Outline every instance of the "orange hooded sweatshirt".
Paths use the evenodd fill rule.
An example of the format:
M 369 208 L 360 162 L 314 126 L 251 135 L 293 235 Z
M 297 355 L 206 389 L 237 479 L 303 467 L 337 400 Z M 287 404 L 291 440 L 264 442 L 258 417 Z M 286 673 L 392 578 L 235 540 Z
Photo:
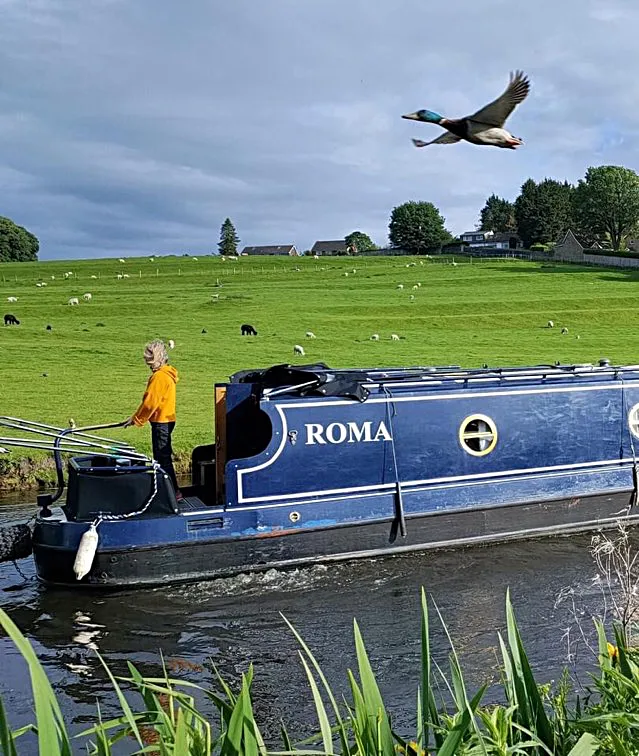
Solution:
M 133 417 L 133 421 L 136 426 L 143 426 L 147 421 L 163 423 L 176 421 L 176 385 L 179 379 L 177 370 L 173 366 L 165 365 L 152 373 L 148 381 L 142 402 Z

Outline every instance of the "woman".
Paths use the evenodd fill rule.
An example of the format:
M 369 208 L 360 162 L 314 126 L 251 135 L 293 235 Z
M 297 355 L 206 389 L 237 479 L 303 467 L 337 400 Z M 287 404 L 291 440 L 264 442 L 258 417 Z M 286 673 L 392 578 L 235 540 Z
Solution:
M 151 425 L 153 456 L 170 478 L 173 484 L 177 500 L 184 498 L 178 487 L 176 474 L 173 466 L 171 438 L 176 418 L 176 385 L 179 380 L 177 370 L 168 364 L 168 354 L 163 341 L 156 340 L 146 345 L 144 352 L 144 359 L 152 372 L 147 384 L 142 402 L 137 410 L 125 423 L 125 428 L 132 425 L 143 426 L 148 420 Z

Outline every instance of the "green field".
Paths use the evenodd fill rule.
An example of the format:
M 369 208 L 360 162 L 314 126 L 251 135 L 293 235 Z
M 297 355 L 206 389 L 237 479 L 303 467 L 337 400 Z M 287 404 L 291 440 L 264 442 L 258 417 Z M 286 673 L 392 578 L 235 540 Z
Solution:
M 0 273 L 1 314 L 14 313 L 22 325 L 0 327 L 0 413 L 65 425 L 72 416 L 78 425 L 119 421 L 135 411 L 149 373 L 140 356 L 145 342 L 156 337 L 176 341 L 170 360 L 179 369 L 178 422 L 174 436 L 176 449 L 187 453 L 196 444 L 211 442 L 213 429 L 213 384 L 238 370 L 286 362 L 323 361 L 332 367 L 455 364 L 466 366 L 596 361 L 604 355 L 616 362 L 639 362 L 639 272 L 515 261 L 472 262 L 458 257 L 456 266 L 432 258 L 241 258 L 235 263 L 210 257 L 128 258 L 123 265 L 116 260 L 1 264 Z M 149 429 L 118 430 L 142 450 L 149 451 Z M 69 307 L 68 299 L 91 292 L 92 302 Z M 241 337 L 240 324 L 254 324 L 258 337 Z M 306 357 L 294 358 L 293 345 L 304 345 Z M 318 336 L 314 341 L 304 338 L 309 329 Z M 116 273 L 127 273 L 130 278 L 117 280 Z M 18 296 L 18 303 L 7 303 L 8 296 Z M 391 341 L 391 332 L 400 335 L 401 341 Z M 372 333 L 379 333 L 379 342 L 369 340 Z M 67 281 L 62 277 L 65 271 L 74 273 Z M 560 333 L 561 325 L 569 329 L 568 336 Z M 556 328 L 544 327 L 551 318 Z

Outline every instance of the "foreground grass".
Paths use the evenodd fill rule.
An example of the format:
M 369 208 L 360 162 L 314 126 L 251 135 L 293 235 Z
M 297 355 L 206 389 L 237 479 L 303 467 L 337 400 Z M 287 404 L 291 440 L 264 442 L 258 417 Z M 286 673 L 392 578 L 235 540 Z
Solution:
M 0 750 L 4 756 L 18 756 L 18 747 L 29 731 L 36 734 L 42 756 L 73 754 L 75 742 L 82 751 L 103 756 L 122 751 L 122 741 L 131 743 L 128 753 L 152 753 L 179 756 L 266 756 L 272 754 L 379 756 L 471 755 L 592 756 L 597 753 L 630 756 L 639 752 L 639 665 L 625 644 L 623 630 L 615 626 L 616 645 L 608 644 L 602 624 L 597 624 L 599 642 L 598 669 L 584 701 L 571 697 L 565 677 L 557 690 L 538 686 L 527 658 L 508 595 L 506 601 L 506 637 L 499 635 L 502 663 L 501 705 L 482 704 L 487 685 L 474 692 L 467 689 L 456 651 L 451 641 L 448 673 L 442 672 L 431 656 L 428 606 L 422 589 L 421 649 L 420 682 L 416 691 L 415 730 L 410 734 L 400 734 L 392 727 L 392 715 L 381 696 L 358 625 L 353 625 L 358 671 L 346 670 L 350 687 L 350 700 L 338 701 L 308 646 L 288 622 L 299 644 L 299 658 L 305 670 L 318 719 L 318 735 L 294 745 L 283 728 L 281 750 L 267 747 L 255 718 L 251 693 L 252 667 L 242 677 L 240 691 L 233 691 L 218 675 L 218 691 L 203 689 L 192 683 L 168 678 L 146 678 L 129 662 L 130 678 L 117 680 L 104 665 L 121 707 L 121 717 L 103 722 L 98 708 L 95 725 L 71 738 L 53 690 L 33 650 L 6 613 L 0 610 L 0 625 L 16 644 L 28 666 L 33 693 L 36 722 L 13 732 L 0 699 Z M 212 722 L 196 707 L 194 693 L 204 694 L 217 712 Z M 138 693 L 136 703 L 130 704 L 120 685 L 121 681 Z M 437 695 L 443 686 L 445 701 Z
M 0 359 L 3 373 L 0 413 L 66 425 L 71 416 L 78 425 L 122 420 L 136 408 L 149 373 L 140 358 L 143 344 L 154 336 L 176 341 L 170 358 L 180 372 L 175 448 L 187 457 L 194 445 L 211 442 L 213 429 L 213 385 L 237 370 L 286 362 L 323 361 L 333 367 L 456 364 L 468 366 L 597 361 L 603 355 L 618 363 L 639 363 L 639 272 L 546 265 L 518 261 L 469 263 L 467 258 L 457 258 L 458 266 L 416 258 L 241 258 L 235 263 L 212 257 L 166 257 L 117 260 L 0 264 L 0 297 L 4 310 L 18 316 L 20 327 L 0 327 Z M 151 450 L 148 429 L 120 431 L 143 451 Z M 94 301 L 71 308 L 68 299 L 91 291 Z M 247 322 L 255 326 L 259 337 L 241 337 L 240 324 Z M 303 344 L 307 356 L 294 358 L 293 345 Z M 543 327 L 550 318 L 556 323 L 554 330 Z M 380 333 L 380 342 L 369 341 L 371 333 Z M 316 340 L 305 340 L 308 329 L 316 334 Z M 118 272 L 126 272 L 131 278 L 116 280 Z M 400 334 L 401 341 L 390 341 L 390 333 Z M 7 303 L 8 296 L 18 296 L 18 303 Z M 569 335 L 560 335 L 561 325 L 569 328 Z M 40 279 L 48 284 L 46 288 L 35 287 Z M 68 281 L 62 277 L 65 271 L 74 273 Z

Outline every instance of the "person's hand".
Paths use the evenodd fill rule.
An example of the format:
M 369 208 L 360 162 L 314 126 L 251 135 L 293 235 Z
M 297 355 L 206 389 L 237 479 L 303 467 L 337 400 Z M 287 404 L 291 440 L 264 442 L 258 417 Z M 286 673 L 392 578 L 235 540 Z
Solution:
M 134 425 L 133 417 L 131 416 L 124 422 L 123 427 L 125 427 L 126 428 L 131 426 Z

